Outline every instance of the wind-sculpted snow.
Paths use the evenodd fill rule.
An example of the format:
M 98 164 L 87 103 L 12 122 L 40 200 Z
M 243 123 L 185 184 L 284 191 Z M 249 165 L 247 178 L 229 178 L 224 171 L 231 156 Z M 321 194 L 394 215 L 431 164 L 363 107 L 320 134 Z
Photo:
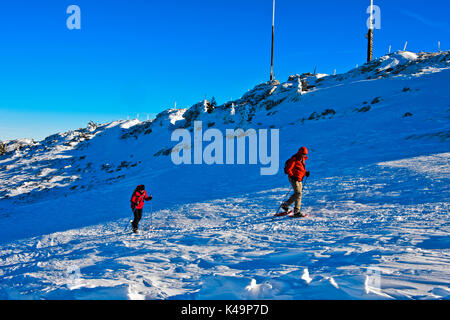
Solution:
M 321 181 L 310 180 L 305 187 L 305 208 L 310 217 L 302 219 L 280 218 L 271 222 L 269 214 L 276 210 L 276 202 L 287 192 L 286 188 L 269 189 L 239 196 L 175 206 L 161 210 L 145 210 L 142 233 L 135 235 L 123 231 L 129 222 L 126 218 L 104 224 L 49 234 L 3 245 L 0 258 L 1 298 L 66 299 L 104 298 L 133 299 L 400 299 L 450 298 L 448 265 L 450 261 L 449 208 L 448 197 L 442 197 L 441 192 L 448 191 L 449 180 L 431 176 L 425 178 L 413 170 L 419 158 L 404 160 L 401 168 L 396 162 L 369 165 L 344 175 L 329 177 Z M 428 170 L 443 166 L 449 171 L 449 164 L 444 155 L 433 155 Z M 417 188 L 417 179 L 421 179 L 421 189 Z
M 421 53 L 395 52 L 340 75 L 309 74 L 292 75 L 286 82 L 273 81 L 260 84 L 236 100 L 217 105 L 205 100 L 187 109 L 167 109 L 150 121 L 120 120 L 105 124 L 90 123 L 87 128 L 52 135 L 41 142 L 25 139 L 2 142 L 0 161 L 0 298 L 24 299 L 28 298 L 193 299 L 209 298 L 258 299 L 263 298 L 286 299 L 337 298 L 341 299 L 449 298 L 449 249 L 450 91 L 449 52 Z M 280 145 L 279 173 L 262 177 L 256 165 L 173 165 L 170 154 L 176 142 L 171 141 L 171 133 L 178 128 L 193 129 L 194 121 L 202 121 L 204 128 L 229 129 L 279 129 Z M 304 219 L 281 218 L 273 222 L 266 217 L 275 212 L 289 184 L 282 170 L 284 162 L 301 146 L 308 146 L 307 168 L 312 172 L 305 186 L 303 208 L 311 217 Z M 142 234 L 134 235 L 123 231 L 131 215 L 129 202 L 132 190 L 143 182 L 154 198 L 145 208 Z

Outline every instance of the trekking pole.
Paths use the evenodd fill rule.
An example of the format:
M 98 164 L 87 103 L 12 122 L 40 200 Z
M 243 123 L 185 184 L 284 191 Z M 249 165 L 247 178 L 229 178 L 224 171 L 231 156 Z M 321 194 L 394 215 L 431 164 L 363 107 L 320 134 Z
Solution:
M 289 194 L 292 188 L 292 185 L 290 185 L 290 187 L 288 191 L 284 196 L 282 201 L 277 210 L 276 214 L 278 214 L 282 204 L 286 201 L 285 200 Z
M 150 216 L 151 220 L 150 225 L 151 223 L 151 227 L 153 227 L 153 222 L 152 218 L 153 214 L 152 201 L 150 205 L 151 207 Z
M 124 232 L 126 232 L 130 223 L 128 219 L 127 218 L 126 224 L 124 230 Z M 133 217 L 134 219 L 135 210 L 134 208 L 133 211 Z
M 308 179 L 307 175 L 304 183 L 302 183 L 302 199 L 304 195 L 304 188 Z

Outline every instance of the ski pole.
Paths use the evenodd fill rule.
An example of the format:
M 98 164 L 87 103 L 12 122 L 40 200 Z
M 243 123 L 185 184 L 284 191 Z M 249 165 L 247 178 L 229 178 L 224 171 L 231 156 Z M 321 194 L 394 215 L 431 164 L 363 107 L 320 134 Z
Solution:
M 153 227 L 153 222 L 152 218 L 153 214 L 152 203 L 152 201 L 150 205 L 151 207 L 150 215 L 151 221 L 151 227 Z
M 308 178 L 307 176 L 303 185 L 302 183 L 302 192 L 303 190 L 303 189 L 305 186 L 308 179 Z
M 303 199 L 304 193 L 304 188 L 308 179 L 308 177 L 307 175 L 304 183 L 302 183 L 302 188 L 301 195 Z
M 124 230 L 124 232 L 126 232 L 128 228 L 129 224 L 128 220 L 127 219 L 126 224 Z M 133 209 L 133 219 L 135 214 L 135 209 Z
M 292 185 L 290 185 L 290 187 L 288 191 L 283 198 L 283 199 L 277 210 L 276 214 L 278 214 L 282 204 L 286 201 L 285 200 L 289 194 L 292 188 Z

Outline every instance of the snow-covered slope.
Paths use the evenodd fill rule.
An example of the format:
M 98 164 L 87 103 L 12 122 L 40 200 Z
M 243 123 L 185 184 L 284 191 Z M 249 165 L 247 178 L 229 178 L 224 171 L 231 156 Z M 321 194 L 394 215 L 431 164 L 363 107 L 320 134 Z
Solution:
M 202 101 L 188 109 L 168 109 L 149 121 L 118 121 L 54 135 L 42 141 L 22 140 L 4 142 L 5 155 L 0 156 L 0 272 L 1 282 L 0 297 L 7 298 L 361 298 L 449 298 L 450 244 L 449 228 L 450 130 L 450 52 L 426 53 L 396 52 L 341 75 L 305 74 L 291 76 L 284 84 L 277 81 L 260 84 L 237 100 L 211 108 L 208 101 Z M 176 142 L 169 141 L 175 128 L 192 128 L 194 121 L 202 121 L 204 126 L 221 130 L 237 128 L 280 128 L 280 172 L 275 176 L 261 176 L 259 165 L 174 165 L 169 155 Z M 307 165 L 312 174 L 305 187 L 304 209 L 311 217 L 305 220 L 266 221 L 266 216 L 274 212 L 289 186 L 282 169 L 285 160 L 304 144 L 310 151 Z M 143 225 L 146 230 L 137 236 L 122 232 L 130 217 L 129 200 L 131 192 L 138 183 L 145 183 L 155 199 L 145 207 Z M 73 266 L 79 267 L 79 278 L 70 276 Z

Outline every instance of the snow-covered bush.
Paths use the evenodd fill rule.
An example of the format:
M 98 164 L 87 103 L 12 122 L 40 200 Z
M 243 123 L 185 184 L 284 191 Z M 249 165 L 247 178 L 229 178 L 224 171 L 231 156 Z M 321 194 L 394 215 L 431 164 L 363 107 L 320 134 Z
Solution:
M 5 144 L 2 142 L 0 142 L 0 156 L 5 154 L 6 152 L 6 144 Z
M 217 104 L 215 98 L 216 97 L 212 97 L 211 101 L 207 101 L 206 105 L 207 111 L 208 113 L 212 113 L 215 108 L 216 108 Z

